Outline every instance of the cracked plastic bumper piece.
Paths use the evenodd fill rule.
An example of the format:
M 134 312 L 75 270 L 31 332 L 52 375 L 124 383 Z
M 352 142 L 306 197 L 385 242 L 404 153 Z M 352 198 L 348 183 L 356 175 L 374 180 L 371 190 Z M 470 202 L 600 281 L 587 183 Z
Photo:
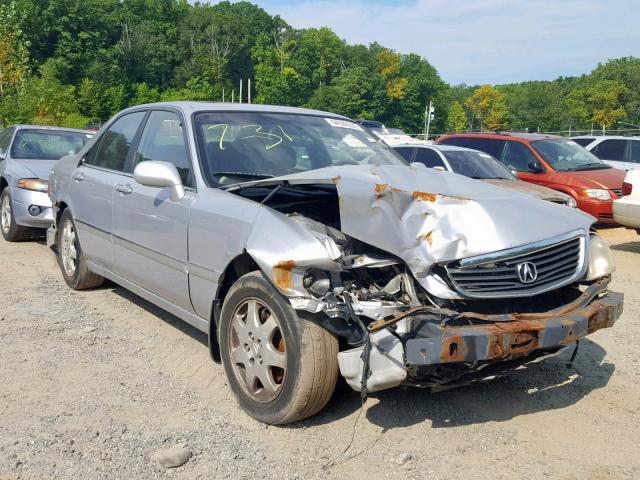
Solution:
M 568 312 L 560 312 L 556 315 L 499 321 L 462 327 L 431 325 L 429 336 L 410 339 L 405 344 L 406 364 L 411 365 L 431 365 L 448 363 L 498 360 L 502 361 L 525 356 L 537 350 L 543 350 L 572 343 L 598 330 L 612 326 L 621 315 L 623 308 L 623 293 L 609 292 L 592 301 L 586 305 Z

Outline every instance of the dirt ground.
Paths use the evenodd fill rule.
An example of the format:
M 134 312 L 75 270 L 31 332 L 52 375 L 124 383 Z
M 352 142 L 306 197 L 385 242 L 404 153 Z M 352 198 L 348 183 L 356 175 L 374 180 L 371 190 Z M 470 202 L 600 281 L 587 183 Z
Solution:
M 341 383 L 327 408 L 316 417 L 288 427 L 267 427 L 246 416 L 235 404 L 220 366 L 210 362 L 205 335 L 114 284 L 93 291 L 75 292 L 66 288 L 52 256 L 42 242 L 11 244 L 0 242 L 0 479 L 186 478 L 349 478 L 370 480 L 380 478 L 540 478 L 579 479 L 640 478 L 640 235 L 617 227 L 602 231 L 615 251 L 618 269 L 611 288 L 626 293 L 625 313 L 613 329 L 597 332 L 582 344 L 573 371 L 566 368 L 567 353 L 502 380 L 432 395 L 419 390 L 390 390 L 370 397 L 361 413 L 360 396 Z M 185 444 L 194 456 L 180 468 L 163 469 L 152 458 L 156 451 Z

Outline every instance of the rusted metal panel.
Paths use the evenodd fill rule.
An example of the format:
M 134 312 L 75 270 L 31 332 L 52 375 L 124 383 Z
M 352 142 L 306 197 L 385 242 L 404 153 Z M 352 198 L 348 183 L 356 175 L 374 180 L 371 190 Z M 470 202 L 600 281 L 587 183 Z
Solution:
M 438 336 L 411 339 L 406 342 L 407 364 L 422 365 L 459 362 L 471 362 L 485 360 L 507 360 L 529 354 L 536 350 L 571 344 L 583 337 L 600 329 L 612 326 L 622 313 L 623 294 L 611 292 L 585 306 L 566 314 L 543 319 L 516 320 L 461 327 L 437 327 Z

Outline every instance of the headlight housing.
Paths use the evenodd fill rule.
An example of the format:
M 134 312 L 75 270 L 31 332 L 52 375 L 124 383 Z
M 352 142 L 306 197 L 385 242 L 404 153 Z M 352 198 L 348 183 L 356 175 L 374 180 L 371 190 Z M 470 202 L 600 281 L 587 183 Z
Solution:
M 612 198 L 610 192 L 604 189 L 583 189 L 582 192 L 583 196 L 590 198 L 601 200 L 609 200 Z
M 598 279 L 604 276 L 609 275 L 615 271 L 615 265 L 613 255 L 607 242 L 595 233 L 591 233 L 588 248 L 588 261 L 589 263 L 587 275 L 585 279 L 586 281 L 590 281 Z
M 567 206 L 573 208 L 577 208 L 577 204 L 576 200 L 572 197 L 569 197 L 566 204 Z
M 42 192 L 46 193 L 48 190 L 48 181 L 40 179 L 31 179 L 23 178 L 18 180 L 17 185 L 18 188 L 33 191 Z

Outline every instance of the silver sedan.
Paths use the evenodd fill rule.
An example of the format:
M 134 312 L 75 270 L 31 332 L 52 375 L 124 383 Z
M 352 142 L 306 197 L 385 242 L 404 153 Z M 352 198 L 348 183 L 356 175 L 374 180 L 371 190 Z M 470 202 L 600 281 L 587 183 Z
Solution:
M 402 385 L 441 389 L 494 377 L 562 350 L 593 331 L 612 326 L 622 311 L 622 295 L 606 290 L 614 267 L 608 245 L 591 229 L 594 219 L 581 212 L 448 172 L 411 165 L 349 119 L 331 113 L 292 108 L 219 103 L 176 102 L 136 106 L 117 114 L 83 150 L 56 163 L 49 181 L 55 218 L 46 242 L 56 250 L 63 278 L 72 289 L 98 287 L 106 277 L 207 333 L 212 359 L 222 362 L 231 389 L 243 409 L 262 422 L 281 424 L 305 418 L 321 410 L 331 397 L 339 372 L 360 395 Z
M 87 131 L 40 126 L 17 125 L 4 129 L 0 134 L 0 229 L 6 241 L 18 241 L 44 232 L 50 225 L 53 219 L 50 199 L 47 194 L 49 175 L 54 164 L 59 158 L 79 151 L 93 134 Z

